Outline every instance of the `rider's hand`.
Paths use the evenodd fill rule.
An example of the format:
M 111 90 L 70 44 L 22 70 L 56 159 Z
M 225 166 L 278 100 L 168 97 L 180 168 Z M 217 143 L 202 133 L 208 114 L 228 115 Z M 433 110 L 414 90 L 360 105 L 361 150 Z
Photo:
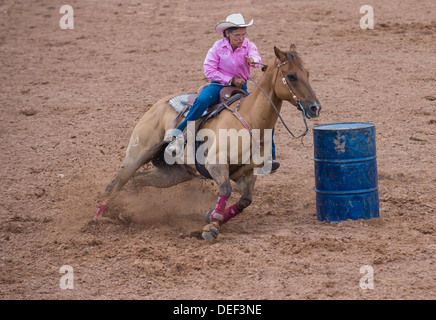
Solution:
M 240 78 L 234 78 L 232 84 L 237 87 L 241 88 L 246 82 L 244 79 Z
M 251 57 L 245 56 L 246 59 L 248 64 L 252 67 L 255 67 L 255 62 L 253 58 Z

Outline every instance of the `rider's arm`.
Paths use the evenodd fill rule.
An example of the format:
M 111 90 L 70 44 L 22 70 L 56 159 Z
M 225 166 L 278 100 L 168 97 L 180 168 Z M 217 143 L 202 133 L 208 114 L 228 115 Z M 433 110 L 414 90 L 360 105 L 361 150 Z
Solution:
M 261 65 L 261 58 L 257 48 L 255 44 L 251 42 L 248 42 L 248 57 L 254 58 L 253 59 L 255 63 L 254 67 L 260 67 Z

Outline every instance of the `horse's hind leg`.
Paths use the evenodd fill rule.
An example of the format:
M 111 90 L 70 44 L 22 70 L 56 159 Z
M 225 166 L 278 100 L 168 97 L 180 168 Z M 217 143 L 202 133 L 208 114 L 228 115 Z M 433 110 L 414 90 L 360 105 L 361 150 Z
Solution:
M 126 156 L 122 164 L 115 177 L 112 181 L 107 187 L 105 191 L 104 198 L 101 204 L 98 208 L 97 212 L 94 216 L 94 218 L 100 217 L 106 211 L 108 202 L 114 197 L 136 172 L 140 167 L 149 161 L 152 156 L 151 152 L 143 152 L 141 153 L 131 152 L 130 153 L 128 149 Z
M 159 188 L 168 188 L 183 182 L 191 180 L 194 176 L 184 168 L 176 164 L 172 166 L 168 166 L 160 168 L 156 166 L 154 169 L 144 172 L 140 172 L 133 176 L 133 183 L 138 186 L 151 186 Z
M 109 195 L 113 192 L 120 191 L 121 189 L 135 173 L 144 163 L 140 159 L 136 159 L 126 158 L 121 166 L 112 182 L 107 186 L 106 191 Z
M 126 151 L 126 157 L 121 167 L 112 182 L 107 186 L 104 199 L 97 212 L 94 217 L 98 217 L 106 211 L 108 201 L 122 188 L 141 166 L 149 162 L 159 150 L 158 146 L 163 140 L 165 132 L 165 128 L 169 127 L 168 123 L 172 123 L 177 114 L 168 103 L 166 97 L 158 102 L 148 111 L 144 115 L 137 123 L 132 133 L 128 147 Z

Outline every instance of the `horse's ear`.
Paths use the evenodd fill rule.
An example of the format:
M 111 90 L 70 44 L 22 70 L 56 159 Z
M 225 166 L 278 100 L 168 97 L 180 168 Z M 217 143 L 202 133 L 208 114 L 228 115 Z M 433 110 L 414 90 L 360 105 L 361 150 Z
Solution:
M 290 49 L 291 52 L 297 52 L 297 49 L 295 44 L 291 44 Z
M 286 60 L 286 56 L 285 55 L 281 50 L 274 46 L 274 51 L 276 56 L 280 61 L 284 61 Z

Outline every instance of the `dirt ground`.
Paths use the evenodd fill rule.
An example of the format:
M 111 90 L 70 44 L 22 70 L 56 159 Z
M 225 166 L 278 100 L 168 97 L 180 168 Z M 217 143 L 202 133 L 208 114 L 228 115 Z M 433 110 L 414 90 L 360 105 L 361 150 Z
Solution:
M 436 299 L 436 229 L 435 225 L 436 195 L 436 2 L 432 0 L 412 1 L 278 0 L 271 2 L 257 0 L 221 1 L 180 0 L 120 1 L 24 1 L 0 0 L 0 164 L 0 299 L 395 299 Z M 171 93 L 191 92 L 207 82 L 201 68 L 207 50 L 221 37 L 213 28 L 229 14 L 238 12 L 256 22 L 248 31 L 266 63 L 274 59 L 273 45 L 285 50 L 294 42 L 311 74 L 311 84 L 323 106 L 320 118 L 310 121 L 310 126 L 326 123 L 356 121 L 375 122 L 380 200 L 380 218 L 332 223 L 319 222 L 316 218 L 312 130 L 302 144 L 287 133 L 281 123 L 277 125 L 275 139 L 281 168 L 276 174 L 260 177 L 257 181 L 253 203 L 245 212 L 224 226 L 217 241 L 211 244 L 197 237 L 204 225 L 203 214 L 214 205 L 218 190 L 212 181 L 199 179 L 167 189 L 142 188 L 137 190 L 128 184 L 111 208 L 112 219 L 92 220 L 102 193 L 120 166 L 134 125 L 157 100 Z M 299 111 L 286 102 L 281 113 L 289 126 L 298 133 L 304 129 Z M 59 25 L 60 9 L 66 3 L 74 8 L 74 30 L 62 30 Z M 374 30 L 360 29 L 360 8 L 364 3 L 374 7 Z M 359 284 L 364 274 L 359 271 L 366 264 L 374 269 L 374 288 L 364 290 Z M 73 267 L 74 289 L 61 289 L 64 264 Z M 260 80 L 262 70 L 252 71 L 255 79 Z

